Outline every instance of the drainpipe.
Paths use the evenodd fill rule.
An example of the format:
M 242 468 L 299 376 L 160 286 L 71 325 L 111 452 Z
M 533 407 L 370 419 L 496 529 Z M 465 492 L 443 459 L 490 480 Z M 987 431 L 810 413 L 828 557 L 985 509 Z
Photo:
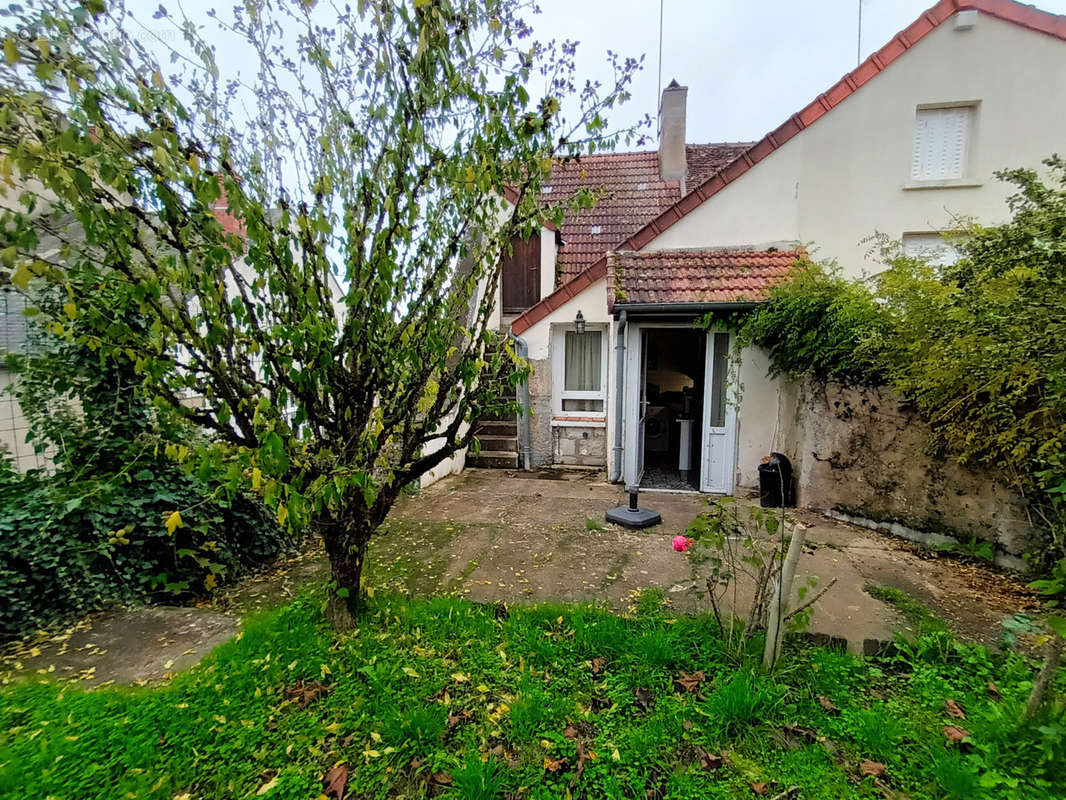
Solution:
M 611 483 L 620 483 L 623 479 L 623 436 L 622 423 L 624 402 L 623 397 L 624 382 L 625 338 L 627 323 L 627 312 L 622 310 L 618 319 L 618 327 L 616 345 L 616 387 L 615 398 L 616 412 L 614 432 L 614 455 L 615 459 L 613 473 Z
M 528 379 L 521 381 L 517 388 L 517 398 L 521 409 L 518 421 L 519 453 L 522 469 L 531 470 L 531 449 L 530 408 L 531 404 Z M 516 354 L 524 360 L 528 360 L 528 343 L 521 337 L 508 330 L 508 336 L 515 344 Z

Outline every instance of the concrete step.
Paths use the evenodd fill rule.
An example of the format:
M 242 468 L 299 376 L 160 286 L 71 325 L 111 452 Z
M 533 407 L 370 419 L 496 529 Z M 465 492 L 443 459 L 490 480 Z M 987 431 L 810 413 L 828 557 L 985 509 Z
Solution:
M 466 460 L 466 467 L 501 469 L 518 469 L 518 454 L 515 452 L 495 451 L 489 452 L 483 451 L 476 455 L 468 454 Z
M 478 434 L 477 437 L 480 443 L 482 451 L 502 452 L 517 452 L 517 438 L 514 436 L 494 436 Z
M 512 419 L 510 420 L 482 420 L 477 424 L 476 433 L 480 439 L 483 436 L 489 437 L 498 436 L 502 436 L 517 437 L 517 422 Z

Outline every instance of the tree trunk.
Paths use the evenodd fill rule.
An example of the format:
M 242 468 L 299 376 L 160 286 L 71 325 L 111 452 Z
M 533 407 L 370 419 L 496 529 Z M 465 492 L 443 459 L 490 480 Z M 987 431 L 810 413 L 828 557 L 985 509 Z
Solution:
M 1028 700 L 1025 715 L 1028 720 L 1034 717 L 1043 703 L 1056 674 L 1061 660 L 1065 638 L 1053 634 L 1054 638 L 1049 644 L 1049 650 L 1044 663 L 1035 681 Z
M 797 525 L 793 531 L 791 540 L 774 591 L 773 601 L 770 605 L 767 627 L 767 636 L 764 651 L 764 664 L 768 670 L 773 668 L 780 656 L 782 639 L 785 625 L 786 614 L 791 597 L 792 585 L 805 538 L 805 528 Z
M 322 522 L 320 526 L 331 571 L 331 583 L 325 612 L 327 620 L 336 632 L 352 630 L 365 606 L 361 583 L 362 571 L 368 542 L 373 528 L 368 520 L 357 517 L 331 518 Z

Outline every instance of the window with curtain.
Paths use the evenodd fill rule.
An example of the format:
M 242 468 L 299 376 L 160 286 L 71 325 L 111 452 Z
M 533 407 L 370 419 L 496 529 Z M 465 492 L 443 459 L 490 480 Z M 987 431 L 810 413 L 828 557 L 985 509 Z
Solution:
M 573 414 L 586 413 L 603 414 L 605 406 L 604 332 L 600 330 L 586 330 L 582 335 L 572 330 L 565 330 L 556 340 L 561 346 L 562 365 L 560 402 L 556 410 Z

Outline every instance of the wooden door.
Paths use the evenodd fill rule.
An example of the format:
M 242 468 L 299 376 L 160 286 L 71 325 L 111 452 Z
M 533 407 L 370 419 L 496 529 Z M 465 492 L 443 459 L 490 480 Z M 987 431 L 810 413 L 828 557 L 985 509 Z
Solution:
M 502 304 L 504 313 L 520 313 L 540 300 L 540 236 L 535 233 L 527 241 L 516 236 L 512 241 L 512 254 L 504 256 L 502 266 Z

